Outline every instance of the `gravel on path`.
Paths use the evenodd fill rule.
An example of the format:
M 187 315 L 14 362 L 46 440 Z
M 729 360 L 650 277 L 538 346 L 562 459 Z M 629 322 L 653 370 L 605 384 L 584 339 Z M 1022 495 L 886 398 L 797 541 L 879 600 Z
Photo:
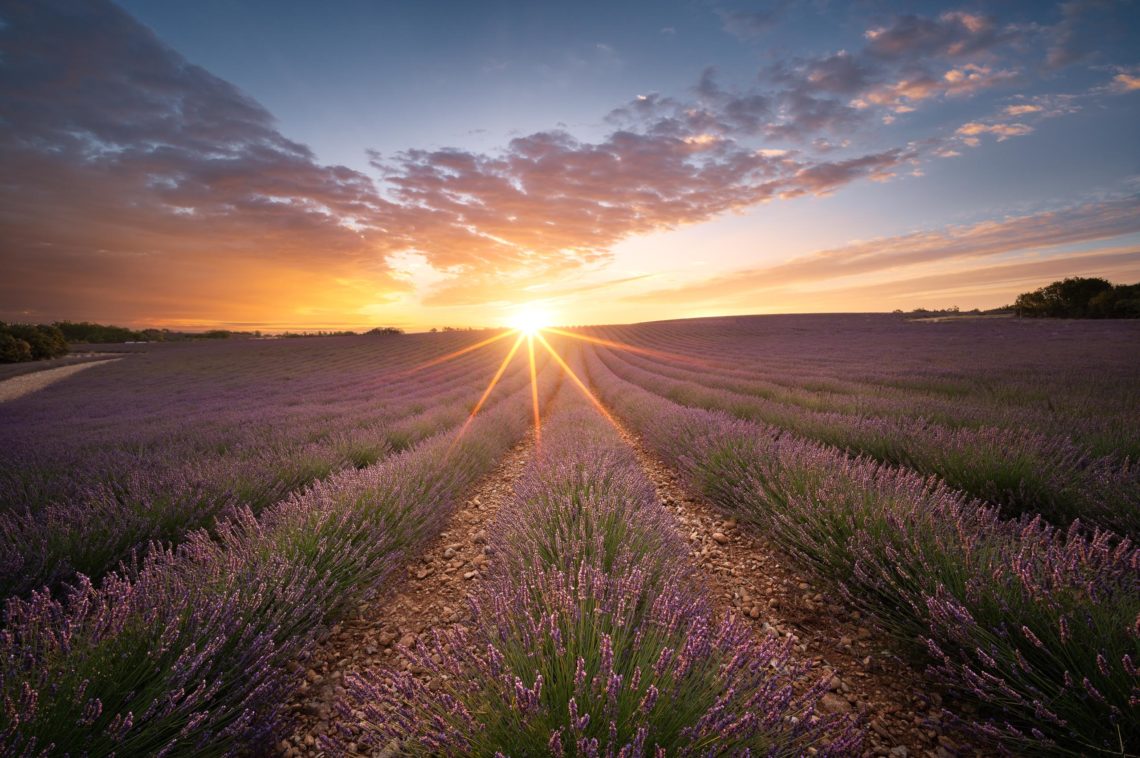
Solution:
M 343 682 L 346 675 L 383 667 L 400 667 L 414 671 L 414 664 L 400 653 L 400 647 L 413 649 L 425 633 L 471 623 L 471 612 L 467 597 L 477 589 L 492 560 L 487 548 L 487 530 L 500 506 L 512 496 L 514 487 L 533 451 L 533 441 L 529 438 L 510 451 L 496 469 L 479 482 L 454 512 L 446 529 L 421 552 L 406 563 L 402 581 L 397 580 L 393 589 L 361 605 L 357 612 L 332 628 L 329 635 L 301 665 L 305 681 L 288 706 L 295 728 L 276 745 L 275 754 L 292 758 L 327 755 L 321 748 L 322 737 L 353 732 L 353 724 L 344 723 L 333 705 L 345 692 Z M 364 747 L 348 756 L 386 755 L 384 750 L 366 752 Z

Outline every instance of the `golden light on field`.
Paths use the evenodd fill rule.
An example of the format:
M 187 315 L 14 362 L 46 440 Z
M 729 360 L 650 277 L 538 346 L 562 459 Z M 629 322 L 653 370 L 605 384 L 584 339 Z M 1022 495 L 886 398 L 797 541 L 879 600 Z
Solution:
M 541 418 L 535 343 L 539 344 L 576 387 L 587 397 L 595 409 L 612 424 L 620 429 L 618 424 L 581 378 L 544 336 L 543 331 L 569 338 L 632 352 L 667 356 L 671 354 L 645 350 L 630 345 L 595 338 L 550 326 L 552 319 L 549 311 L 534 303 L 521 306 L 509 319 L 510 328 L 489 338 L 418 365 L 410 371 L 416 371 L 448 361 L 465 354 L 486 347 L 507 337 L 514 337 L 513 343 L 453 441 L 451 449 L 455 447 L 503 377 L 525 341 L 526 346 L 535 442 L 541 448 Z

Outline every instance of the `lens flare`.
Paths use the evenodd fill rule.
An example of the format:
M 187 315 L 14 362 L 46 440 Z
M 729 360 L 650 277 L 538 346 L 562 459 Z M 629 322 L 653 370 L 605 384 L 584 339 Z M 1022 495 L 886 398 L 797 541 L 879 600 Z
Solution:
M 511 328 L 529 336 L 533 336 L 553 324 L 550 312 L 538 304 L 530 303 L 519 307 L 509 319 L 508 324 Z
M 538 371 L 535 346 L 537 341 L 563 373 L 589 400 L 595 409 L 616 428 L 623 429 L 601 402 L 547 340 L 543 331 L 588 344 L 666 359 L 703 365 L 707 362 L 681 355 L 626 344 L 574 331 L 569 331 L 553 327 L 549 311 L 532 303 L 520 307 L 510 319 L 510 329 L 419 365 L 409 370 L 413 372 L 451 360 L 468 353 L 488 346 L 502 339 L 513 336 L 515 340 L 452 443 L 449 453 L 464 435 L 511 364 L 525 341 L 527 350 L 535 442 L 537 447 L 541 449 L 541 406 L 538 388 Z

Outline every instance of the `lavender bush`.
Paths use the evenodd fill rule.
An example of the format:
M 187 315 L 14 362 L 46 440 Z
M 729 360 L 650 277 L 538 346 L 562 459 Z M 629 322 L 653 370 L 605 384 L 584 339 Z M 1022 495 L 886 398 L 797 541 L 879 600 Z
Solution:
M 619 380 L 599 359 L 590 361 L 590 373 L 606 398 L 707 496 L 726 509 L 761 526 L 806 565 L 845 588 L 851 601 L 868 611 L 881 626 L 912 646 L 921 645 L 932 657 L 931 673 L 939 683 L 976 698 L 989 709 L 973 726 L 988 737 L 1035 750 L 1129 752 L 1140 742 L 1140 678 L 1135 664 L 1140 645 L 1140 552 L 1128 539 L 1102 531 L 1085 533 L 1078 524 L 1063 534 L 1038 520 L 1003 521 L 997 511 L 916 473 L 842 455 L 836 451 L 721 414 L 680 407 Z
M 9 485 L 2 496 L 8 508 L 0 511 L 0 596 L 26 593 L 47 584 L 55 585 L 79 572 L 96 579 L 151 541 L 176 542 L 190 531 L 245 506 L 255 514 L 306 485 L 347 467 L 364 467 L 462 421 L 481 392 L 486 379 L 465 364 L 456 370 L 399 380 L 332 414 L 322 409 L 330 404 L 310 401 L 294 406 L 266 431 L 274 405 L 258 405 L 255 393 L 268 389 L 255 383 L 212 416 L 143 443 L 139 440 L 175 424 L 152 421 L 141 425 L 131 414 L 108 428 L 101 423 L 88 433 L 65 435 L 52 425 L 65 423 L 65 417 L 42 417 L 33 428 L 48 438 L 0 456 L 0 480 Z M 529 380 L 524 371 L 507 376 L 503 386 L 513 390 Z M 61 399 L 50 409 L 74 414 L 74 408 Z M 314 364 L 307 379 L 324 381 Z M 254 404 L 255 412 L 241 409 L 239 403 Z M 481 357 L 490 369 L 494 354 Z M 175 353 L 168 359 L 186 358 L 186 353 Z
M 1110 527 L 1127 534 L 1140 533 L 1140 464 L 1115 455 L 1095 457 L 1066 437 L 1030 432 L 1023 428 L 944 428 L 923 420 L 850 416 L 843 413 L 810 411 L 724 390 L 711 389 L 694 381 L 676 380 L 642 369 L 610 353 L 603 355 L 608 367 L 623 377 L 683 405 L 723 410 L 740 417 L 757 420 L 879 461 L 907 466 L 921 473 L 933 475 L 971 495 L 1003 506 L 1009 514 L 1039 513 L 1065 526 L 1078 519 Z
M 412 654 L 433 677 L 430 685 L 405 672 L 379 672 L 350 680 L 351 699 L 341 706 L 346 718 L 364 719 L 375 741 L 403 740 L 403 750 L 421 754 L 613 755 L 638 756 L 665 752 L 682 755 L 740 754 L 799 755 L 810 747 L 822 754 L 847 754 L 858 745 L 858 734 L 843 720 L 814 712 L 825 683 L 808 683 L 805 669 L 791 661 L 789 648 L 772 637 L 759 644 L 731 620 L 716 624 L 699 588 L 691 585 L 684 547 L 628 449 L 596 413 L 579 405 L 548 420 L 541 452 L 529 466 L 513 500 L 497 518 L 493 548 L 498 568 L 485 594 L 474 601 L 477 629 L 436 635 L 433 643 Z
M 456 444 L 453 433 L 442 433 L 376 467 L 342 472 L 256 517 L 246 508 L 218 524 L 212 532 L 196 531 L 177 549 L 152 549 L 136 569 L 109 575 L 97 589 L 84 579 L 61 600 L 44 593 L 8 600 L 0 643 L 0 688 L 5 708 L 0 716 L 0 752 L 7 754 L 230 754 L 263 742 L 277 724 L 284 695 L 299 683 L 293 665 L 320 629 L 381 585 L 405 557 L 441 528 L 456 497 L 522 434 L 529 420 L 529 387 L 516 392 L 475 421 Z M 549 397 L 555 377 L 543 371 L 541 395 Z

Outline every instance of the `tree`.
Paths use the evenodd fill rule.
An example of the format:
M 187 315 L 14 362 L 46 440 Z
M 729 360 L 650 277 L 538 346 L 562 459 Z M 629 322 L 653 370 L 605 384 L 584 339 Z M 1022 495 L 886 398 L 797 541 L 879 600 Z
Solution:
M 1019 295 L 1014 306 L 1017 315 L 1031 317 L 1104 318 L 1134 318 L 1140 316 L 1140 303 L 1135 302 L 1140 296 L 1140 285 L 1113 285 L 1105 279 L 1093 277 L 1072 277 L 1052 283 L 1035 291 Z
M 32 359 L 35 360 L 58 357 L 67 353 L 68 349 L 66 340 L 59 328 L 49 325 L 13 324 L 7 327 L 8 331 L 14 337 L 27 343 L 30 347 Z
M 13 363 L 33 360 L 30 345 L 25 341 L 17 337 L 6 331 L 0 331 L 0 363 Z

